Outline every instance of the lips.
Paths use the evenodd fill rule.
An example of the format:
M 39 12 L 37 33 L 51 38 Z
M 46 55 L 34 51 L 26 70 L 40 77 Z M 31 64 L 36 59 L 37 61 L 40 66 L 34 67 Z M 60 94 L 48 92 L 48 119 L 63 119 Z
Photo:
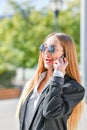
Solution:
M 46 63 L 50 63 L 54 61 L 52 60 L 54 59 L 46 58 L 44 59 Z

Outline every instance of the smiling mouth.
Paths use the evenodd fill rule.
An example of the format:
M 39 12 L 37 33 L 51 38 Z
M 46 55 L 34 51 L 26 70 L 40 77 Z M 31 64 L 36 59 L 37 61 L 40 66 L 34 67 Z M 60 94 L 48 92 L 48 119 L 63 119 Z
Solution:
M 46 64 L 47 63 L 49 63 L 53 62 L 53 59 L 45 59 Z

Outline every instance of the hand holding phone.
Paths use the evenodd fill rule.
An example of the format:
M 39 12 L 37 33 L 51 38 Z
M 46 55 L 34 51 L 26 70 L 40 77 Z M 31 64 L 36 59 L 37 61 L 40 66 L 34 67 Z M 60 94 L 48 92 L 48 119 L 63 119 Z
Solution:
M 55 60 L 54 63 L 54 70 L 56 70 L 60 71 L 65 74 L 65 70 L 68 64 L 68 62 L 65 56 L 65 54 L 63 54 L 60 58 Z
M 64 58 L 66 57 L 65 53 L 60 57 L 64 62 Z

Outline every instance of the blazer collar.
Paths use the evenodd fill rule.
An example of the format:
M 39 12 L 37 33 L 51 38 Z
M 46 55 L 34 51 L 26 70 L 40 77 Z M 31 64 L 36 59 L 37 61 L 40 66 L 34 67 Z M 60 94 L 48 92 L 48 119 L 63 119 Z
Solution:
M 21 113 L 20 117 L 21 115 L 20 120 L 20 130 L 23 130 L 23 127 L 24 123 L 23 125 L 24 122 L 26 109 L 28 101 L 34 90 L 32 90 L 28 97 L 26 99 L 24 103 L 21 108 Z M 49 81 L 48 82 L 41 94 L 41 95 L 38 101 L 34 115 L 35 115 L 36 112 L 41 102 L 44 98 L 44 96 L 45 98 L 44 93 L 48 87 Z M 36 86 L 37 88 L 39 84 L 45 77 L 47 72 L 46 71 L 42 73 L 39 80 L 37 85 Z M 34 116 L 31 122 L 32 124 L 32 122 L 34 118 Z M 30 124 L 30 126 L 31 126 L 31 125 Z
M 20 114 L 21 112 L 20 117 L 20 130 L 23 130 L 24 121 L 25 117 L 25 111 L 27 106 L 28 100 L 32 94 L 33 92 L 32 90 L 31 92 L 27 98 L 26 99 L 24 103 L 21 107 Z
M 33 117 L 30 125 L 28 129 L 30 130 L 33 122 L 35 118 L 35 116 L 39 107 L 39 106 L 44 99 L 45 98 L 45 94 L 44 94 L 48 87 L 49 86 L 46 86 L 42 93 L 41 94 L 41 95 L 38 101 L 35 112 L 34 111 L 34 116 Z

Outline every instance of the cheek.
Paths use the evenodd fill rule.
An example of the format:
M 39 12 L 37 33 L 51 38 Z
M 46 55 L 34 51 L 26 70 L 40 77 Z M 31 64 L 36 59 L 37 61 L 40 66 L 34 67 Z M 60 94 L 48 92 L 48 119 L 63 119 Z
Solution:
M 53 60 L 58 59 L 62 56 L 62 52 L 61 54 L 56 54 L 52 57 L 55 59 Z
M 53 57 L 54 60 L 59 59 L 61 57 L 59 55 L 55 54 Z

